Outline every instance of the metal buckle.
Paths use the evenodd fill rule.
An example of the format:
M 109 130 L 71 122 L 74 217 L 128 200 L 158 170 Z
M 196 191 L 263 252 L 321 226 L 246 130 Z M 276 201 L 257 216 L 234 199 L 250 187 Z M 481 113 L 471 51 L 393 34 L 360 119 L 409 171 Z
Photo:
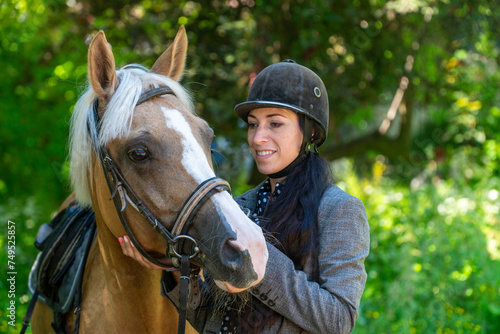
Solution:
M 193 253 L 188 257 L 191 259 L 195 257 L 199 254 L 200 249 L 199 249 L 197 241 L 193 238 L 187 235 L 180 235 L 173 238 L 173 243 L 170 248 L 172 254 L 181 259 L 182 255 L 188 255 L 186 254 L 179 254 L 175 248 L 178 244 L 178 240 L 181 239 L 187 239 L 191 241 L 194 245 L 193 249 Z

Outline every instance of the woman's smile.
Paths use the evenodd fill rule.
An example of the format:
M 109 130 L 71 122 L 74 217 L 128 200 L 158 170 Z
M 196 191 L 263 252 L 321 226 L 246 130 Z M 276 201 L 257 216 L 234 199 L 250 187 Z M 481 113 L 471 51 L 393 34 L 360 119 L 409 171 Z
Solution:
M 248 142 L 257 166 L 261 173 L 267 175 L 273 174 L 281 171 L 294 161 L 299 154 L 303 139 L 302 131 L 300 127 L 297 113 L 286 109 L 276 108 L 259 108 L 251 111 L 248 116 Z
M 256 150 L 257 158 L 266 158 L 270 156 L 275 153 L 275 151 L 267 150 L 259 151 L 261 150 Z

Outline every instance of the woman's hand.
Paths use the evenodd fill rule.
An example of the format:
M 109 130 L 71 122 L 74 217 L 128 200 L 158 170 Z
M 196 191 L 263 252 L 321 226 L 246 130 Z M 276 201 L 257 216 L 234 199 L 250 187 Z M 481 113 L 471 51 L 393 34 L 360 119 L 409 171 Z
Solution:
M 140 264 L 148 269 L 155 270 L 163 270 L 168 268 L 159 266 L 152 263 L 142 256 L 142 255 L 131 242 L 128 236 L 118 238 L 122 250 L 125 255 L 130 257 L 137 261 Z

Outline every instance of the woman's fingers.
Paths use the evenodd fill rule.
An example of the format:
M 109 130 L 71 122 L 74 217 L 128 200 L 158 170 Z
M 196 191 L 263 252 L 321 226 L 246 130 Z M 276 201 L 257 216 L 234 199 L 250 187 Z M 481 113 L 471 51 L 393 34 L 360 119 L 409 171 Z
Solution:
M 130 257 L 137 261 L 138 263 L 147 268 L 153 270 L 162 270 L 167 268 L 156 265 L 152 263 L 142 256 L 142 254 L 137 250 L 128 237 L 129 236 L 126 236 L 118 238 L 122 251 L 125 255 Z
M 119 240 L 120 245 L 124 255 L 126 255 L 133 258 L 134 257 L 133 252 L 131 248 L 131 244 L 129 241 L 127 236 L 123 237 L 120 237 Z

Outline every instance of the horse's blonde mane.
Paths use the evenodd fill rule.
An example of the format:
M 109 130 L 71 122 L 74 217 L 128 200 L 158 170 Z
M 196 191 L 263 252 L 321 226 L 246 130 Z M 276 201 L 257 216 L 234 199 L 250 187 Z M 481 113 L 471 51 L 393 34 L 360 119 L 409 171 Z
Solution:
M 88 119 L 92 125 L 94 118 L 93 106 L 97 96 L 90 85 L 86 89 L 76 104 L 71 118 L 69 144 L 70 148 L 69 156 L 70 162 L 69 173 L 72 187 L 76 194 L 76 199 L 81 205 L 90 207 L 92 205 L 90 191 L 92 172 L 91 167 L 93 151 L 91 136 L 96 140 L 99 145 L 105 145 L 114 139 L 128 136 L 131 127 L 134 110 L 138 100 L 143 91 L 162 86 L 169 86 L 181 102 L 193 114 L 194 108 L 190 94 L 177 82 L 164 76 L 148 72 L 139 65 L 130 65 L 116 71 L 119 83 L 118 87 L 112 97 L 100 122 L 100 133 L 98 137 L 93 126 L 87 127 Z

